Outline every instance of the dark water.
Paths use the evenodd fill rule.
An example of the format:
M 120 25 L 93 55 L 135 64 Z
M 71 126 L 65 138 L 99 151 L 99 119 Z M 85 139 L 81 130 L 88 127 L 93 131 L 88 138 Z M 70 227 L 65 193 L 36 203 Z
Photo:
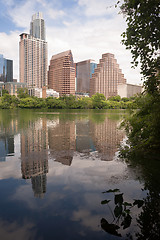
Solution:
M 125 112 L 121 111 L 75 111 L 43 112 L 27 110 L 16 111 L 0 110 L 0 239 L 6 240 L 17 239 L 30 240 L 34 239 L 38 240 L 63 239 L 67 240 L 92 239 L 158 239 L 159 234 L 160 218 L 159 187 L 160 189 L 159 171 L 160 167 L 158 162 L 149 161 L 146 163 L 140 161 L 130 162 L 126 162 L 118 159 L 117 154 L 118 146 L 125 138 L 125 132 L 117 129 Z M 122 219 L 114 219 L 114 193 L 103 193 L 105 190 L 119 188 L 126 202 L 133 203 L 134 199 L 143 199 L 144 203 L 142 207 L 133 207 L 130 214 L 132 218 L 130 226 L 124 229 L 120 224 Z M 112 231 L 110 232 L 101 226 L 103 219 L 120 226 L 118 232 L 122 237 L 118 236 Z M 100 202 L 106 199 L 110 199 L 111 201 L 109 206 Z

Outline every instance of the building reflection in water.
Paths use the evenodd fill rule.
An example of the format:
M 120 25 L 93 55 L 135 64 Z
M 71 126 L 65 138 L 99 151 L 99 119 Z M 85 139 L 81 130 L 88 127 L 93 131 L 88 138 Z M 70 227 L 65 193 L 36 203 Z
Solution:
M 4 136 L 0 136 L 0 161 L 6 161 L 6 156 L 9 156 L 14 155 L 14 136 L 2 135 Z
M 50 154 L 53 159 L 58 162 L 62 163 L 62 164 L 70 166 L 72 162 L 73 156 L 75 149 L 75 143 L 76 145 L 75 136 L 75 121 L 67 121 L 59 120 L 59 125 L 58 123 L 55 127 L 49 128 L 48 136 L 49 142 L 49 144 Z
M 113 160 L 114 157 L 120 143 L 123 139 L 125 135 L 124 132 L 124 131 L 118 129 L 118 127 L 119 121 L 111 119 L 110 119 L 106 117 L 104 121 L 101 123 L 96 124 L 92 123 L 91 126 L 92 138 L 94 143 L 96 147 L 96 151 L 98 152 L 98 156 L 104 161 L 109 161 Z
M 54 127 L 49 129 L 48 137 L 49 141 L 49 146 L 51 158 L 60 163 L 70 166 L 72 163 L 74 152 L 76 151 L 80 153 L 89 154 L 95 150 L 99 158 L 103 161 L 112 161 L 118 148 L 118 146 L 124 137 L 124 132 L 117 129 L 119 121 L 110 119 L 106 116 L 103 122 L 95 123 L 88 119 L 79 120 L 75 119 L 71 121 L 66 121 L 60 120 L 58 124 Z
M 23 130 L 21 136 L 21 165 L 22 177 L 25 179 L 31 179 L 32 187 L 35 197 L 43 197 L 46 190 L 46 185 L 47 179 L 46 175 L 48 172 L 48 145 L 49 147 L 50 157 L 55 161 L 59 162 L 62 164 L 70 166 L 72 163 L 74 154 L 76 151 L 80 153 L 89 154 L 95 150 L 99 158 L 103 161 L 111 161 L 114 157 L 120 143 L 123 140 L 124 134 L 123 132 L 117 129 L 118 125 L 118 121 L 110 119 L 106 116 L 103 122 L 95 123 L 88 119 L 79 120 L 75 119 L 71 121 L 72 120 L 55 119 L 53 122 L 49 120 L 47 122 L 46 118 L 41 118 L 37 121 L 28 121 L 28 128 Z
M 87 153 L 92 152 L 96 150 L 96 146 L 95 146 L 93 141 L 92 139 L 91 132 L 90 121 L 88 119 L 81 121 L 77 121 L 76 124 L 76 151 L 82 153 Z
M 31 179 L 32 187 L 34 194 L 35 198 L 36 197 L 42 198 L 46 192 L 46 187 L 47 179 L 46 175 L 48 172 L 48 138 L 47 123 L 45 118 L 42 119 L 38 119 L 40 120 L 31 122 L 33 121 L 28 122 L 28 128 L 22 132 L 21 137 L 21 164 L 22 178 L 27 179 Z
M 18 130 L 17 126 L 18 126 L 17 120 L 14 120 L 12 119 L 7 127 L 4 127 L 3 124 L 1 124 L 0 129 L 0 161 L 6 161 L 6 156 L 13 156 L 14 154 L 14 135 L 17 134 Z

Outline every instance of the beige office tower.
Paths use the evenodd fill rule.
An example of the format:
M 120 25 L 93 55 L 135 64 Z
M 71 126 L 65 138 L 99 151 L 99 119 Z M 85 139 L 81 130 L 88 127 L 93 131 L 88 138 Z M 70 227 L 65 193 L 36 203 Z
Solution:
M 57 93 L 58 91 L 60 96 L 67 95 L 71 95 L 69 94 L 75 95 L 75 67 L 71 50 L 69 50 L 52 56 L 50 63 L 48 74 L 48 84 L 49 88 L 54 89 Z
M 126 78 L 125 80 L 124 75 L 119 67 L 119 64 L 117 64 L 117 60 L 115 59 L 113 54 L 109 53 L 107 53 L 102 55 L 102 60 L 101 58 L 98 65 L 97 63 L 97 68 L 96 68 L 94 73 L 90 81 L 90 96 L 91 96 L 97 93 L 103 93 L 107 100 L 108 96 L 109 97 L 118 95 L 118 89 L 117 91 L 118 84 L 126 83 Z
M 42 88 L 43 86 L 47 86 L 47 76 L 48 54 L 47 43 L 45 40 L 45 32 L 44 21 L 41 14 L 35 14 L 32 18 L 31 27 L 31 31 L 30 29 L 31 34 L 23 33 L 20 36 L 19 48 L 20 70 L 20 82 L 26 83 L 28 88 Z

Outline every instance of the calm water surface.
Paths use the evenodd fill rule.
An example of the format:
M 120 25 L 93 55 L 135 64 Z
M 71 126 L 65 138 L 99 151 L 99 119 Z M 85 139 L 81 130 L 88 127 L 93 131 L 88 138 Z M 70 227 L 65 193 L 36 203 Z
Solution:
M 152 170 L 152 166 L 148 165 L 149 171 L 144 167 L 125 162 L 117 158 L 118 145 L 125 139 L 125 132 L 117 129 L 125 112 L 108 111 L 75 111 L 43 112 L 27 110 L 7 111 L 9 110 L 0 110 L 0 218 L 0 239 L 47 240 L 53 239 L 57 240 L 62 239 L 68 240 L 91 239 L 130 239 L 128 233 L 134 237 L 131 239 L 138 239 L 135 234 L 142 231 L 136 219 L 141 214 L 141 210 L 137 208 L 132 213 L 132 222 L 130 228 L 120 229 L 122 237 L 107 233 L 101 226 L 101 219 L 104 218 L 111 222 L 113 221 L 114 202 L 111 202 L 109 207 L 100 203 L 107 198 L 113 199 L 112 194 L 102 194 L 105 190 L 118 188 L 124 195 L 125 201 L 133 203 L 133 199 L 142 199 L 147 197 L 151 189 L 159 198 L 159 188 L 157 188 L 156 167 Z

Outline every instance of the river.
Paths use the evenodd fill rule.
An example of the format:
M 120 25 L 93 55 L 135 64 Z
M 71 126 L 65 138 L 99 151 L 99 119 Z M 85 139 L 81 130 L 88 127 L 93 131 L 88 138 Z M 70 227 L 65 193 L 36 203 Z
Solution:
M 139 161 L 127 161 L 123 160 L 118 157 L 118 150 L 120 145 L 124 144 L 126 138 L 124 130 L 118 128 L 126 112 L 122 110 L 80 110 L 45 111 L 25 110 L 0 110 L 0 224 L 0 239 L 47 240 L 53 239 L 58 240 L 63 239 L 68 240 L 131 239 L 158 239 L 160 228 L 160 203 L 159 199 L 160 187 L 159 172 L 160 166 L 159 162 L 151 161 L 151 159 L 146 163 Z M 116 213 L 115 207 L 118 203 L 120 208 L 125 206 L 129 209 L 127 213 L 131 218 L 125 227 L 123 223 L 124 218 L 121 208 L 121 212 Z M 123 196 L 123 200 L 115 201 L 115 194 Z M 134 204 L 136 199 L 142 205 Z M 110 189 L 113 191 L 105 192 Z

